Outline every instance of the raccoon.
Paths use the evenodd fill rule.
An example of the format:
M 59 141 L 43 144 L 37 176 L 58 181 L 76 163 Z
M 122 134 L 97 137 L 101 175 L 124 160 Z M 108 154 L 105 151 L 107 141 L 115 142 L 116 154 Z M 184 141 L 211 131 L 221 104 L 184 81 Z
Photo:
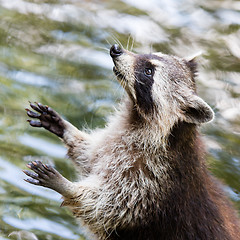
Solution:
M 37 103 L 30 103 L 31 109 L 26 109 L 28 115 L 33 120 L 28 120 L 31 126 L 44 128 L 61 138 L 68 148 L 68 155 L 73 161 L 79 173 L 79 181 L 71 182 L 65 178 L 54 168 L 39 161 L 30 162 L 27 166 L 33 171 L 25 170 L 25 174 L 30 177 L 25 180 L 32 184 L 46 187 L 55 190 L 63 196 L 62 206 L 68 206 L 76 217 L 87 230 L 88 239 L 131 240 L 234 240 L 239 239 L 240 234 L 238 217 L 236 212 L 222 190 L 222 186 L 208 171 L 205 161 L 205 152 L 199 131 L 199 126 L 203 123 L 213 121 L 214 113 L 209 105 L 197 95 L 195 79 L 196 71 L 196 64 L 194 59 L 188 60 L 160 53 L 146 54 L 136 54 L 126 50 L 116 44 L 109 50 L 114 63 L 113 70 L 117 78 L 127 93 L 116 112 L 110 119 L 106 127 L 88 133 L 80 131 L 64 119 L 50 107 Z

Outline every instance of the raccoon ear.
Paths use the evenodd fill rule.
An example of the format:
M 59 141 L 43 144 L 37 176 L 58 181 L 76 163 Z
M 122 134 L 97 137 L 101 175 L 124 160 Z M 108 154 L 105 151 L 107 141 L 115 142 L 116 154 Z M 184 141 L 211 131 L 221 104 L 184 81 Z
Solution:
M 185 60 L 185 62 L 188 68 L 189 68 L 193 75 L 196 75 L 197 71 L 197 65 L 196 58 L 193 58 L 189 60 Z
M 214 113 L 210 106 L 202 99 L 196 95 L 192 95 L 190 100 L 183 110 L 184 112 L 184 117 L 186 122 L 198 124 L 208 122 L 214 119 Z
M 185 63 L 192 73 L 194 77 L 195 76 L 197 72 L 197 66 L 198 66 L 197 62 L 197 58 L 199 58 L 202 54 L 202 52 L 200 51 L 191 56 L 185 58 Z

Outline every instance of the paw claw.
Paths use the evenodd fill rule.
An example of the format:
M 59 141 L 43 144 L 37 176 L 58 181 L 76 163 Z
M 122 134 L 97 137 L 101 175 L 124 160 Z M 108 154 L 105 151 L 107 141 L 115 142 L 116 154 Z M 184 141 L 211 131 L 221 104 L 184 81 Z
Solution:
M 31 167 L 30 163 L 26 165 L 30 170 L 31 168 Z
M 28 183 L 36 185 L 40 185 L 40 181 L 35 179 L 29 178 L 28 179 L 24 179 L 24 181 L 28 182 Z
M 32 164 L 36 166 L 38 165 L 37 162 L 33 161 Z

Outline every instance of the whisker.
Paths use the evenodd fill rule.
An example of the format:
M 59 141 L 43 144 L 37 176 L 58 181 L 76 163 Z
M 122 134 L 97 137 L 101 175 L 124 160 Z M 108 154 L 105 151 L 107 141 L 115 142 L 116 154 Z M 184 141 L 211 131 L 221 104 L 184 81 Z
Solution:
M 115 92 L 116 96 L 117 94 L 118 96 L 120 91 L 120 97 L 124 95 L 124 90 L 125 86 L 124 85 L 125 81 L 122 80 L 120 83 L 121 84 L 118 84 Z M 117 77 L 115 74 L 111 79 L 111 81 L 118 82 Z
M 150 47 L 150 54 L 154 53 L 153 52 L 153 44 L 151 42 Z
M 101 47 L 99 46 L 96 48 L 100 49 L 105 50 L 103 51 L 109 52 L 109 49 L 105 47 Z
M 136 76 L 133 76 L 135 81 L 141 84 L 141 85 L 145 85 L 145 83 L 137 79 Z
M 125 49 L 124 48 L 122 44 L 115 35 L 111 34 L 113 35 L 111 36 L 114 41 L 118 43 L 121 47 L 121 48 Z
M 135 40 L 133 36 L 132 37 L 132 44 L 130 50 L 131 51 L 133 51 L 134 43 Z
M 110 48 L 112 45 L 107 38 L 105 40 L 109 46 Z
M 131 36 L 130 34 L 128 37 L 126 49 L 129 50 L 129 44 Z

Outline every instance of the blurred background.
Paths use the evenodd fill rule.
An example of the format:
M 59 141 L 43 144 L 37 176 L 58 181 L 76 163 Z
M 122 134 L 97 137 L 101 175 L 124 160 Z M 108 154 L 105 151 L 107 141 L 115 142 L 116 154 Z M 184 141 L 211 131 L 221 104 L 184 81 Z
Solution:
M 124 92 L 117 82 L 112 71 L 113 66 L 108 50 L 112 44 L 120 42 L 124 47 L 139 53 L 148 53 L 156 51 L 185 57 L 203 52 L 199 59 L 198 94 L 209 103 L 216 113 L 215 121 L 201 128 L 208 151 L 208 163 L 212 173 L 225 182 L 225 188 L 236 206 L 240 210 L 240 11 L 240 1 L 176 0 L 122 0 L 118 1 L 98 0 L 0 0 L 0 239 L 26 239 L 57 240 L 84 239 L 81 235 L 81 230 L 67 208 L 60 208 L 61 198 L 56 192 L 39 187 L 32 186 L 23 181 L 24 175 L 21 171 L 29 161 L 39 159 L 54 165 L 67 179 L 74 180 L 76 176 L 70 160 L 65 158 L 66 150 L 59 139 L 46 131 L 29 127 L 24 108 L 28 107 L 28 101 L 37 101 L 52 107 L 79 128 L 89 128 L 104 127 L 107 117 L 113 112 Z

